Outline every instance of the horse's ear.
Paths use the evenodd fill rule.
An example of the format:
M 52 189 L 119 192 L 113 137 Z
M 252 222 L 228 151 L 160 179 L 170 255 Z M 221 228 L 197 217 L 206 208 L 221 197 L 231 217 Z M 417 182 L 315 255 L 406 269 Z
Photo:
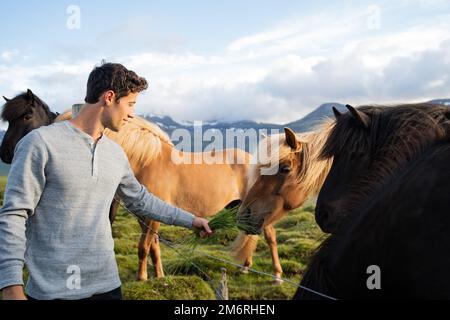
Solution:
M 34 97 L 35 97 L 33 93 L 30 89 L 27 89 L 27 96 L 29 100 L 33 103 L 34 101 Z
M 286 142 L 292 150 L 296 152 L 300 151 L 302 147 L 302 143 L 298 140 L 296 135 L 294 131 L 291 129 L 287 127 L 285 127 L 284 130 L 285 132 Z
M 357 122 L 360 125 L 365 129 L 369 129 L 370 125 L 370 118 L 363 112 L 358 110 L 350 105 L 347 104 L 346 106 L 352 116 Z
M 336 119 L 336 120 L 340 118 L 342 115 L 342 113 L 334 106 L 332 106 L 332 110 L 334 115 Z
M 4 96 L 3 97 L 6 102 L 8 102 L 12 99 L 9 99 Z

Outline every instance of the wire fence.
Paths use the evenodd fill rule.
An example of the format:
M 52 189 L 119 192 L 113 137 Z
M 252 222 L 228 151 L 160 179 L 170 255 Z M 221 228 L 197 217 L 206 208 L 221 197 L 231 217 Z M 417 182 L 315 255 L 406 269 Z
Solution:
M 192 261 L 192 259 L 176 247 L 183 246 L 164 238 L 159 232 L 155 231 L 147 224 L 143 218 L 129 211 L 123 203 L 119 199 L 115 198 L 115 199 L 126 212 L 139 220 L 151 233 L 153 237 L 158 237 L 159 241 L 172 250 L 183 259 L 192 264 L 195 269 L 206 278 L 208 282 L 215 292 L 217 297 L 224 299 L 222 292 L 218 289 L 222 284 L 217 280 L 212 279 L 200 266 Z M 289 285 L 299 288 L 326 299 L 331 300 L 338 300 L 337 298 L 330 296 L 296 283 L 286 278 L 277 276 L 272 274 L 251 268 L 245 266 L 232 261 L 211 255 L 200 250 L 196 247 L 191 250 L 200 255 L 236 268 L 242 269 L 245 268 L 250 272 L 256 274 L 269 277 L 275 280 L 280 280 Z

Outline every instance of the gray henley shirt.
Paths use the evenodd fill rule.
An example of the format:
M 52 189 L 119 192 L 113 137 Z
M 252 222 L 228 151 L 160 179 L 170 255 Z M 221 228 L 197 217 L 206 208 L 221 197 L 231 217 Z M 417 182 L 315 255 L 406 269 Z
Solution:
M 0 289 L 9 286 L 23 284 L 23 268 L 25 263 L 29 271 L 29 277 L 25 290 L 28 295 L 36 299 L 79 299 L 110 291 L 121 285 L 114 253 L 114 245 L 109 218 L 109 208 L 114 196 L 118 196 L 129 210 L 138 216 L 147 217 L 168 224 L 191 228 L 194 218 L 192 214 L 170 205 L 148 192 L 146 188 L 137 181 L 130 167 L 129 161 L 120 146 L 104 135 L 94 144 L 93 138 L 67 121 L 36 129 L 28 134 L 17 144 L 4 196 L 4 204 L 0 211 Z

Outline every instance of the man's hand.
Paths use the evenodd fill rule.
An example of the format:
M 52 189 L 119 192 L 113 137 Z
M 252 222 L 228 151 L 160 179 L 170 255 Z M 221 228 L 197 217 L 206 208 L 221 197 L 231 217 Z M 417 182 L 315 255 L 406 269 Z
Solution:
M 207 220 L 203 218 L 195 217 L 194 221 L 193 222 L 193 227 L 198 230 L 200 231 L 200 237 L 203 238 L 204 238 L 211 235 L 212 233 L 212 231 L 209 226 Z
M 27 300 L 27 298 L 24 293 L 23 286 L 19 285 L 13 285 L 15 286 L 10 286 L 3 289 L 2 292 L 2 299 L 5 300 Z

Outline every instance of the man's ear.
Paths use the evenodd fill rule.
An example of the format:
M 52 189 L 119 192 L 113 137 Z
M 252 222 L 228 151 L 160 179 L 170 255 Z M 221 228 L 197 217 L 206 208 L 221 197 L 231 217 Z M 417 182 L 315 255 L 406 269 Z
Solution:
M 116 95 L 115 95 L 114 91 L 110 90 L 108 90 L 104 92 L 101 98 L 107 106 L 111 105 L 115 100 L 116 99 Z

